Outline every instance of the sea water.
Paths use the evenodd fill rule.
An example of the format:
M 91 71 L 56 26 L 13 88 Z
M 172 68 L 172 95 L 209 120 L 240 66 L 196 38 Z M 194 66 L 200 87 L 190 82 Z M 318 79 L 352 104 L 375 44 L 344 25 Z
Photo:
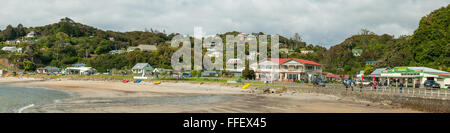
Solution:
M 48 89 L 43 88 L 25 87 L 15 87 L 10 85 L 0 84 L 0 113 L 17 113 L 21 108 L 41 105 L 54 103 L 58 100 L 68 98 L 72 96 L 73 95 L 68 92 Z

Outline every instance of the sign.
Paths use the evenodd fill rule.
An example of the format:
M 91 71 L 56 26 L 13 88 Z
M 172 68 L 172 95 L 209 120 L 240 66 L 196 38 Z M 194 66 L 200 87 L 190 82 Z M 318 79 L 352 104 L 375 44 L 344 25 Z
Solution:
M 394 69 L 386 71 L 382 71 L 382 73 L 420 73 L 424 71 L 422 70 L 416 70 L 410 69 L 406 67 L 395 67 Z

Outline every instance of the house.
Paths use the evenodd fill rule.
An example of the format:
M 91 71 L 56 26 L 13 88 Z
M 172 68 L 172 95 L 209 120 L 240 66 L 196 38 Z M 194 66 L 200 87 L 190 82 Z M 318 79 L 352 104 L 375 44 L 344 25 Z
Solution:
M 301 50 L 300 53 L 305 54 L 314 53 L 314 51 L 312 50 Z
M 152 72 L 156 74 L 165 74 L 173 72 L 171 69 L 157 68 L 155 68 Z
M 233 65 L 233 69 L 230 69 L 226 68 L 225 70 L 229 72 L 233 73 L 234 76 L 242 76 L 242 72 L 245 68 L 246 67 L 238 68 L 237 69 L 237 65 L 240 63 L 243 63 L 242 60 L 237 58 L 231 58 L 233 59 L 229 59 L 226 63 L 227 67 L 229 65 Z M 243 65 L 245 64 L 241 64 Z
M 376 61 L 366 61 L 366 65 L 372 65 L 378 62 Z
M 210 43 L 204 43 L 203 46 L 205 48 L 209 51 L 216 51 L 215 46 L 216 46 L 216 42 L 212 42 Z
M 7 46 L 8 47 L 3 47 L 2 49 L 3 51 L 12 52 L 22 53 L 23 51 L 23 49 L 21 48 L 16 48 L 16 46 L 9 47 Z
M 108 54 L 121 54 L 126 52 L 123 50 L 112 50 L 108 52 L 110 53 Z
M 242 33 L 238 34 L 238 36 L 248 37 L 250 35 L 247 33 Z
M 250 69 L 254 70 L 256 75 L 256 80 L 272 80 L 287 81 L 294 82 L 298 80 L 307 81 L 311 81 L 315 78 L 320 77 L 322 78 L 322 69 L 321 65 L 313 61 L 306 60 L 293 58 L 270 58 L 260 61 L 259 63 L 255 63 L 250 65 Z
M 0 77 L 4 77 L 2 76 L 4 75 L 8 72 L 5 70 L 0 70 Z
M 74 75 L 91 75 L 97 73 L 97 70 L 91 67 L 86 67 L 82 66 L 84 67 L 67 67 L 64 71 L 63 73 L 65 74 Z
M 158 48 L 154 45 L 147 45 L 141 44 L 136 47 L 129 47 L 127 50 L 127 52 L 129 52 L 133 51 L 137 49 L 141 49 L 140 50 L 145 52 L 152 51 L 156 51 L 157 49 Z
M 362 49 L 352 49 L 352 52 L 354 56 L 361 56 L 361 55 L 363 51 Z
M 47 74 L 52 73 L 57 74 L 61 72 L 61 69 L 56 67 L 46 66 L 47 67 L 42 67 L 37 69 L 37 73 Z
M 30 38 L 37 37 L 38 36 L 37 32 L 33 31 L 29 32 L 26 36 L 26 38 Z
M 5 44 L 10 45 L 14 45 L 15 43 L 16 45 L 15 40 L 9 40 L 5 41 Z
M 146 74 L 151 74 L 153 71 L 154 70 L 152 66 L 148 63 L 137 63 L 132 69 L 132 71 L 133 73 L 138 75 L 142 75 L 143 78 Z
M 281 48 L 279 49 L 280 53 L 284 53 L 289 54 L 289 49 L 285 48 Z

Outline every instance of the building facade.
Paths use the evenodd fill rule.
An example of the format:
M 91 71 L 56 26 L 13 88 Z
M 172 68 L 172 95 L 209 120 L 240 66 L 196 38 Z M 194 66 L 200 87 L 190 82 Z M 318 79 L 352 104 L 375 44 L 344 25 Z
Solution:
M 385 83 L 390 86 L 397 86 L 404 85 L 404 87 L 409 87 L 416 88 L 423 87 L 424 82 L 427 80 L 434 80 L 438 83 L 440 84 L 441 88 L 448 88 L 450 83 L 450 73 L 448 72 L 443 71 L 430 68 L 426 67 L 396 67 L 392 68 L 381 68 L 377 69 L 364 79 L 371 80 L 375 78 L 378 82 Z
M 257 63 L 250 65 L 250 69 L 254 70 L 256 75 L 256 80 L 270 80 L 283 81 L 294 82 L 298 80 L 303 81 L 313 81 L 314 79 L 319 77 L 323 79 L 322 70 L 322 66 L 314 61 L 310 61 L 301 59 L 291 58 L 269 58 L 269 59 L 261 61 Z

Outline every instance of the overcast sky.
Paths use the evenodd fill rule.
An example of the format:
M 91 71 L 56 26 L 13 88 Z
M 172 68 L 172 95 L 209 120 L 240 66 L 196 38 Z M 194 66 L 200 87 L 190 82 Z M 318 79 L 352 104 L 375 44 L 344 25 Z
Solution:
M 262 32 L 270 34 L 278 34 L 289 37 L 297 32 L 301 34 L 306 42 L 327 47 L 341 42 L 348 37 L 359 32 L 363 27 L 379 34 L 388 33 L 396 36 L 412 34 L 417 27 L 420 18 L 434 10 L 449 4 L 449 0 L 280 0 L 189 0 L 70 0 L 0 0 L 0 28 L 4 29 L 9 23 L 15 26 L 20 23 L 27 27 L 34 26 L 40 26 L 58 22 L 62 17 L 68 17 L 78 22 L 96 27 L 104 30 L 127 31 L 150 29 L 165 29 L 167 33 L 175 32 L 192 35 L 196 26 L 201 26 L 207 34 L 222 33 L 235 30 L 248 33 L 257 32 Z

